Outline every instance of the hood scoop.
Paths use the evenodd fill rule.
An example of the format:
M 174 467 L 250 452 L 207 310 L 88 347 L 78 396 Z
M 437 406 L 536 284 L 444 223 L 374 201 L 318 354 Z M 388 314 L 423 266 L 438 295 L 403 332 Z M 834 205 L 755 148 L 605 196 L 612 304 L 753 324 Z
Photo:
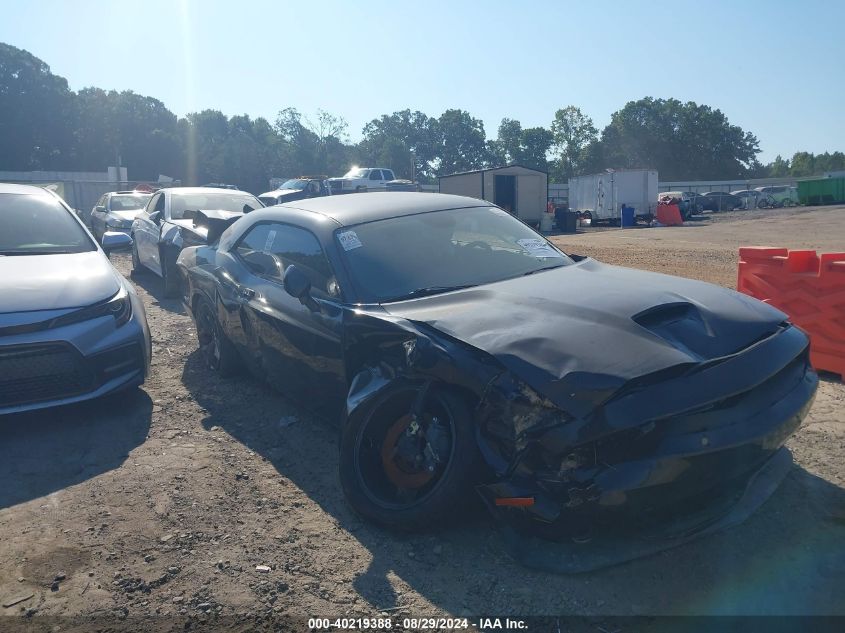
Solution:
M 737 348 L 737 340 L 735 336 L 720 336 L 719 321 L 703 307 L 689 302 L 665 303 L 633 315 L 632 320 L 636 323 L 696 360 L 706 361 L 736 353 L 773 332 L 767 332 L 761 338 L 759 330 L 756 337 Z

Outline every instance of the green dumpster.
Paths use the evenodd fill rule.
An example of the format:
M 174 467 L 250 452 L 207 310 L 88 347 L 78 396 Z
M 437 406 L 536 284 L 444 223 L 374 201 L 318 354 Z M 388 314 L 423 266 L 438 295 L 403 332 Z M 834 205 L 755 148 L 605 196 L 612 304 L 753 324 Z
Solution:
M 800 181 L 798 183 L 798 197 L 801 204 L 808 205 L 818 205 L 840 203 L 845 203 L 845 177 L 838 178 L 824 178 Z

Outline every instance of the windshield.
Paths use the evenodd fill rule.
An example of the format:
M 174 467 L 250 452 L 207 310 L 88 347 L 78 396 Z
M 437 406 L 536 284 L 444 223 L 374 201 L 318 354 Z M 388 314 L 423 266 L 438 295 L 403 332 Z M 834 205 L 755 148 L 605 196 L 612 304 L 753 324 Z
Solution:
M 544 238 L 503 210 L 489 207 L 439 211 L 387 219 L 339 229 L 335 235 L 352 280 L 362 301 L 366 303 L 377 303 L 441 292 L 451 289 L 489 283 L 571 264 L 572 260 L 554 247 Z
M 347 172 L 343 177 L 346 178 L 365 178 L 367 175 L 369 170 L 364 168 L 355 168 Z
M 111 197 L 109 205 L 110 210 L 115 211 L 125 211 L 140 210 L 146 205 L 150 198 L 150 195 L 117 195 Z
M 10 194 L 0 194 L 0 255 L 30 255 L 64 253 L 78 253 L 96 250 L 95 246 L 85 231 L 71 214 L 59 201 L 48 195 Z
M 279 189 L 303 190 L 307 187 L 308 181 L 296 179 L 292 179 L 285 182 L 279 186 Z
M 220 210 L 246 213 L 264 206 L 255 196 L 240 192 L 236 193 L 210 192 L 212 193 L 173 193 L 171 200 L 171 219 L 181 219 L 192 217 L 195 212 L 201 210 Z

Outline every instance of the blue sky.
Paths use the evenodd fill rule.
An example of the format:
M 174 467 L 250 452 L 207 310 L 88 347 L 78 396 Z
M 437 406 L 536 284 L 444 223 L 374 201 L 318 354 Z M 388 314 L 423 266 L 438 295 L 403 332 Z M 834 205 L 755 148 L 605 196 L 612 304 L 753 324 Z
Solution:
M 408 107 L 436 116 L 449 107 L 464 108 L 484 121 L 488 137 L 495 136 L 501 117 L 517 118 L 524 126 L 549 125 L 557 107 L 579 105 L 601 129 L 625 102 L 647 96 L 692 100 L 722 109 L 731 121 L 759 136 L 763 162 L 801 150 L 817 152 L 845 150 L 845 2 L 834 0 L 716 2 L 675 0 L 576 2 L 487 1 L 364 2 L 176 0 L 1 0 L 0 40 L 33 52 L 69 81 L 72 90 L 88 86 L 133 91 L 161 99 L 176 115 L 207 108 L 274 119 L 277 111 L 291 105 L 307 115 L 320 108 L 346 117 L 353 141 L 369 119 Z

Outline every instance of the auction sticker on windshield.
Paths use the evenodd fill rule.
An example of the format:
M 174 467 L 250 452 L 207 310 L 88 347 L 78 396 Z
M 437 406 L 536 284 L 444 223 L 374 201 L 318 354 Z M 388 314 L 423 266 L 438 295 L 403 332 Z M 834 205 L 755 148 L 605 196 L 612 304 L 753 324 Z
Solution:
M 517 243 L 526 251 L 531 255 L 538 258 L 547 258 L 554 257 L 563 258 L 562 254 L 551 247 L 548 243 L 541 239 L 534 238 L 518 239 Z
M 355 231 L 351 230 L 340 232 L 337 235 L 338 240 L 345 251 L 349 251 L 363 246 Z

